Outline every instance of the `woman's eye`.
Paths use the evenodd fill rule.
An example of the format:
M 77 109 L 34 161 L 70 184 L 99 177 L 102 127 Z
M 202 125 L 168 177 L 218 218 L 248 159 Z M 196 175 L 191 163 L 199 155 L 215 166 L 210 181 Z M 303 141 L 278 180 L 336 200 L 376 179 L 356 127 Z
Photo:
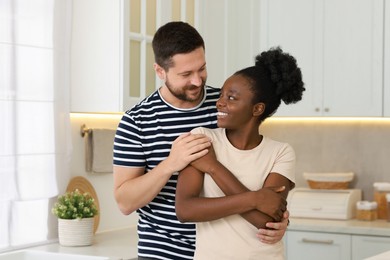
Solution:
M 232 96 L 229 96 L 228 98 L 229 100 L 233 100 L 236 99 Z

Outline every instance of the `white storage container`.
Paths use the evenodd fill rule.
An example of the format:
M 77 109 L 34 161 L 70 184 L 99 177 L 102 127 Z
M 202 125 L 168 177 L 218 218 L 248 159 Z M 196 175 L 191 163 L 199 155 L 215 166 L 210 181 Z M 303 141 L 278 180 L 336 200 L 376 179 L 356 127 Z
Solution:
M 362 193 L 360 189 L 330 190 L 322 190 L 303 188 L 295 188 L 289 194 L 288 199 L 288 208 L 291 217 L 319 218 L 320 219 L 339 219 L 344 220 L 354 218 L 356 215 L 356 203 L 362 199 Z

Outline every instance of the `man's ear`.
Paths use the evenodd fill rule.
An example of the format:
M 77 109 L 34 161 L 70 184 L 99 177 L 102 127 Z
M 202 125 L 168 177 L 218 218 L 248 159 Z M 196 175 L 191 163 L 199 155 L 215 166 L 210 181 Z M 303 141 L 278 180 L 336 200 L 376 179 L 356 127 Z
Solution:
M 259 116 L 264 113 L 265 108 L 265 104 L 263 103 L 258 103 L 254 105 L 253 110 L 253 115 L 255 116 Z
M 154 63 L 154 69 L 157 75 L 160 79 L 160 80 L 165 81 L 166 79 L 166 73 L 164 69 L 156 63 Z

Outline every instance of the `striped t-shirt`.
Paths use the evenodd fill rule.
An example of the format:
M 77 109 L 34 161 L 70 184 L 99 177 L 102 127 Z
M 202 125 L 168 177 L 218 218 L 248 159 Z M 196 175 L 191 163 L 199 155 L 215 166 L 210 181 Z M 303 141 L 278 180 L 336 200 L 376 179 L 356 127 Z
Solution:
M 176 108 L 164 101 L 157 90 L 124 114 L 118 126 L 114 142 L 114 165 L 129 167 L 145 167 L 145 171 L 149 171 L 162 161 L 168 157 L 172 143 L 180 134 L 190 132 L 193 128 L 201 126 L 208 128 L 216 128 L 216 102 L 219 97 L 220 90 L 206 86 L 204 98 L 198 106 L 190 109 L 182 109 Z M 158 195 L 147 205 L 137 210 L 139 215 L 138 228 L 138 256 L 160 259 L 193 259 L 195 244 L 195 223 L 180 223 L 176 217 L 175 208 L 175 195 L 178 173 L 174 173 Z

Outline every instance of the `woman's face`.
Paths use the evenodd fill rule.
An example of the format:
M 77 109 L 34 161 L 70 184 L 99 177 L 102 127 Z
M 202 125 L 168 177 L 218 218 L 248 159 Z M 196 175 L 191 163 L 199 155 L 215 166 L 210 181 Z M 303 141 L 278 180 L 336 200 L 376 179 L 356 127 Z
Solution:
M 234 75 L 226 80 L 221 90 L 220 97 L 217 102 L 217 111 L 218 109 L 217 117 L 218 121 L 217 122 L 218 126 L 223 128 L 230 129 L 239 129 L 240 127 L 244 127 L 249 120 L 253 119 L 253 106 L 252 102 L 253 98 L 253 93 L 251 89 L 250 82 L 244 77 L 240 75 Z

